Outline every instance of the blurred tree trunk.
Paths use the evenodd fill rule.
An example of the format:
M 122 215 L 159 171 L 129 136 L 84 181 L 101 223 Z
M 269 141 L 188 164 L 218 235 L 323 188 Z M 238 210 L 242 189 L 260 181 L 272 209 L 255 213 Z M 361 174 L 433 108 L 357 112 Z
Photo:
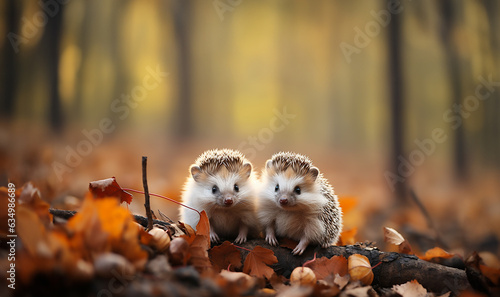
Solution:
M 175 125 L 176 133 L 179 138 L 188 138 L 192 133 L 192 124 L 191 107 L 192 103 L 191 82 L 191 62 L 190 23 L 191 8 L 190 1 L 180 0 L 176 0 L 173 4 L 173 14 L 175 38 L 177 48 L 178 98 L 178 111 Z
M 489 99 L 485 101 L 485 115 L 484 120 L 485 132 L 483 137 L 486 150 L 486 164 L 491 164 L 491 160 L 500 169 L 500 118 L 497 113 L 500 111 L 500 91 L 497 90 L 491 94 Z M 499 32 L 500 24 L 500 4 L 498 0 L 484 0 L 483 2 L 484 8 L 487 14 L 489 27 L 491 52 L 493 56 L 493 69 L 495 69 L 494 73 L 490 74 L 493 76 L 493 80 L 498 81 L 500 76 L 500 57 L 499 53 L 500 49 L 500 36 Z
M 440 32 L 444 50 L 451 92 L 451 106 L 459 106 L 463 97 L 461 86 L 460 71 L 460 59 L 456 44 L 453 39 L 454 27 L 456 25 L 454 9 L 454 5 L 458 4 L 451 0 L 443 0 L 437 5 L 439 5 L 442 23 Z M 453 149 L 453 162 L 455 175 L 460 179 L 465 179 L 467 172 L 467 164 L 465 142 L 465 134 L 463 122 L 454 129 L 455 135 Z
M 9 119 L 13 117 L 12 114 L 14 110 L 15 96 L 17 85 L 17 54 L 8 37 L 4 36 L 4 41 L 2 53 L 3 59 L 2 71 L 2 76 L 1 80 L 3 93 L 0 99 L 0 115 L 4 118 Z M 20 34 L 20 27 L 18 22 L 21 18 L 21 3 L 16 0 L 8 0 L 5 5 L 5 16 L 6 14 L 5 22 L 7 34 L 11 32 L 18 35 Z
M 401 56 L 402 36 L 401 32 L 402 28 L 402 22 L 400 13 L 392 14 L 392 19 L 388 26 L 388 53 L 389 87 L 391 110 L 392 128 L 391 132 L 392 136 L 392 145 L 391 166 L 394 173 L 401 175 L 398 168 L 400 161 L 398 157 L 402 157 L 404 152 L 403 145 L 404 117 L 403 78 L 403 61 Z M 395 183 L 395 195 L 403 204 L 406 200 L 406 183 L 403 181 Z
M 47 57 L 47 65 L 46 63 L 48 77 L 49 89 L 49 105 L 48 120 L 51 128 L 54 132 L 58 133 L 62 132 L 64 122 L 63 119 L 62 107 L 59 92 L 59 70 L 60 44 L 62 27 L 63 13 L 64 5 L 58 5 L 59 11 L 53 14 L 48 20 L 41 43 L 40 44 L 45 46 L 45 50 Z

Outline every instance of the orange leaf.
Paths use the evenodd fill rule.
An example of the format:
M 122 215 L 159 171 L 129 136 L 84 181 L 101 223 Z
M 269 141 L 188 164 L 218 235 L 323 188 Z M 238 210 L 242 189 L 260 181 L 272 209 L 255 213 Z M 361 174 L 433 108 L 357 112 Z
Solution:
M 442 258 L 444 259 L 451 258 L 455 255 L 448 253 L 442 249 L 438 247 L 434 247 L 436 248 L 431 249 L 426 252 L 424 256 L 419 256 L 420 259 L 428 261 L 432 260 L 434 258 Z
M 351 245 L 356 243 L 355 236 L 357 233 L 357 228 L 354 228 L 341 232 L 339 243 L 339 245 Z
M 348 271 L 348 263 L 346 258 L 342 256 L 334 256 L 329 259 L 325 257 L 320 258 L 307 265 L 313 270 L 318 280 L 327 280 L 325 281 L 333 280 L 337 274 L 340 276 L 346 275 Z
M 185 224 L 179 221 L 178 224 L 178 225 L 181 230 L 185 232 L 185 234 L 180 236 L 181 237 L 185 239 L 188 243 L 189 244 L 191 244 L 194 240 L 196 236 L 196 232 L 189 224 Z M 209 238 L 208 241 L 210 240 Z
M 206 237 L 208 241 L 208 245 L 210 245 L 210 225 L 208 217 L 205 211 L 203 210 L 200 214 L 200 219 L 196 227 L 196 234 L 198 235 L 202 235 Z
M 247 256 L 244 262 L 243 272 L 253 276 L 260 277 L 264 277 L 270 279 L 274 272 L 272 268 L 266 265 L 271 265 L 277 263 L 278 261 L 274 254 L 271 250 L 257 246 L 247 255 Z
M 208 251 L 209 246 L 207 243 L 207 238 L 203 235 L 196 235 L 193 241 L 190 245 L 188 251 L 189 263 L 195 267 L 199 272 L 203 274 L 211 269 L 212 265 L 209 259 L 207 249 Z
M 343 213 L 345 214 L 351 210 L 357 205 L 358 201 L 359 200 L 355 197 L 351 196 L 339 196 L 338 199 L 339 203 Z
M 136 265 L 144 265 L 147 258 L 147 254 L 141 247 L 139 243 L 139 231 L 132 215 L 128 210 L 120 206 L 118 201 L 114 197 L 99 199 L 94 199 L 88 194 L 83 203 L 81 208 L 76 215 L 69 219 L 67 225 L 68 230 L 75 233 L 73 240 L 82 240 L 81 248 L 92 249 L 87 251 L 90 255 L 94 252 L 113 252 L 122 255 Z
M 372 282 L 374 277 L 370 263 L 367 257 L 359 254 L 354 254 L 348 257 L 348 271 L 350 276 L 353 281 L 359 280 L 362 284 L 366 285 L 370 285 Z
M 230 265 L 236 268 L 240 268 L 242 266 L 241 257 L 241 253 L 233 244 L 228 241 L 224 241 L 221 245 L 213 247 L 209 252 L 210 258 L 216 272 L 223 270 L 221 269 L 226 269 Z
M 500 269 L 493 268 L 485 265 L 481 265 L 481 263 L 479 266 L 481 273 L 485 276 L 493 283 L 497 286 L 500 284 Z
M 120 203 L 124 202 L 131 203 L 132 199 L 132 195 L 121 188 L 114 177 L 110 178 L 96 181 L 89 182 L 89 189 L 94 196 L 98 198 L 111 197 L 115 197 L 120 198 Z

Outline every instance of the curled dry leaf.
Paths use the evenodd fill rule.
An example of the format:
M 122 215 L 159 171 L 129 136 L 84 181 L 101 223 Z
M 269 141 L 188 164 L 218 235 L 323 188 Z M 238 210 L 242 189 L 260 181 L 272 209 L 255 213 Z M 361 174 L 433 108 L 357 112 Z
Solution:
M 399 245 L 405 241 L 404 237 L 394 229 L 393 228 L 385 227 L 384 228 L 384 241 L 391 244 L 398 245 Z
M 158 251 L 162 252 L 167 250 L 170 244 L 171 240 L 169 234 L 164 230 L 157 227 L 153 227 L 149 232 L 152 236 L 152 244 Z
M 290 281 L 292 285 L 310 286 L 314 286 L 316 283 L 316 278 L 315 274 L 312 269 L 311 269 L 307 267 L 296 267 L 292 272 L 291 276 L 290 277 Z
M 126 202 L 130 204 L 132 200 L 132 195 L 121 188 L 117 182 L 115 176 L 110 178 L 96 181 L 89 182 L 89 189 L 92 194 L 97 198 L 110 197 L 115 197 L 120 198 L 120 202 Z
M 388 227 L 384 227 L 384 241 L 391 244 L 397 245 L 399 249 L 399 252 L 405 254 L 410 254 L 412 251 L 411 245 L 409 243 L 401 234 L 394 229 Z
M 359 254 L 354 254 L 348 257 L 348 271 L 350 276 L 353 281 L 359 280 L 362 284 L 366 285 L 370 285 L 372 283 L 374 276 L 371 267 L 370 263 L 367 257 Z

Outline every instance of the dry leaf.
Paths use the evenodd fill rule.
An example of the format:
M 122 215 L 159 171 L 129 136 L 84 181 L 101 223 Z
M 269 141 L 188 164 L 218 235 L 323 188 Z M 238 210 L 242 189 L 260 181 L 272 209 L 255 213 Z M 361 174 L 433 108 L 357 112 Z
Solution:
M 372 283 L 374 276 L 371 267 L 370 263 L 367 257 L 359 254 L 354 254 L 348 257 L 348 271 L 352 281 L 360 280 L 362 284 L 366 285 L 370 285 Z
M 129 211 L 119 205 L 119 201 L 114 198 L 93 199 L 89 194 L 85 199 L 80 210 L 73 217 L 69 219 L 66 228 L 75 234 L 73 240 L 81 240 L 81 248 L 92 248 L 85 251 L 89 254 L 97 252 L 112 252 L 120 254 L 126 258 L 138 268 L 144 265 L 147 258 L 147 253 L 141 247 L 139 241 L 139 231 L 133 217 Z
M 228 241 L 224 241 L 221 245 L 213 247 L 209 252 L 210 258 L 215 271 L 218 272 L 224 269 L 228 269 L 229 264 L 230 265 L 235 268 L 239 269 L 242 265 L 241 258 L 241 253 L 233 244 Z
M 357 233 L 357 228 L 351 228 L 353 229 L 346 230 L 342 232 L 341 233 L 339 243 L 339 245 L 352 245 L 356 243 L 355 236 Z
M 31 182 L 29 182 L 21 188 L 21 193 L 19 196 L 18 201 L 20 205 L 24 205 L 28 207 L 34 211 L 38 216 L 46 227 L 52 222 L 52 216 L 49 212 L 50 205 L 46 201 L 42 200 L 40 191 L 33 186 Z
M 345 276 L 348 272 L 348 266 L 347 259 L 342 256 L 334 256 L 329 259 L 329 258 L 324 257 L 317 259 L 309 264 L 308 265 L 314 272 L 318 280 L 324 280 L 330 283 L 334 281 L 336 275 Z
M 210 226 L 208 217 L 205 211 L 203 210 L 200 214 L 200 219 L 196 227 L 196 234 L 198 235 L 202 235 L 206 237 L 208 242 L 207 243 L 209 246 L 210 244 Z
M 131 194 L 123 190 L 119 185 L 114 177 L 110 178 L 96 181 L 89 182 L 89 190 L 94 196 L 98 198 L 111 197 L 115 197 L 120 198 L 120 202 L 126 202 L 130 204 L 133 198 Z
M 403 236 L 394 229 L 388 227 L 384 227 L 384 241 L 391 244 L 397 245 L 399 249 L 399 253 L 408 254 L 410 254 L 412 251 L 411 245 L 409 243 Z
M 426 297 L 428 292 L 427 291 L 421 284 L 419 284 L 417 280 L 413 280 L 400 285 L 396 285 L 392 287 L 392 290 L 401 295 L 401 296 L 410 297 Z
M 434 258 L 442 258 L 444 259 L 451 258 L 455 255 L 448 253 L 442 249 L 438 247 L 434 247 L 436 248 L 431 249 L 426 252 L 424 256 L 419 256 L 420 259 L 428 261 L 432 260 Z
M 274 254 L 271 250 L 257 246 L 247 255 L 247 256 L 244 262 L 243 272 L 253 276 L 260 277 L 264 277 L 270 279 L 274 272 L 274 270 L 266 265 L 271 265 L 277 263 L 278 261 Z
M 338 199 L 341 210 L 342 208 L 342 213 L 345 214 L 352 210 L 357 204 L 358 203 L 358 199 L 356 197 L 346 196 L 338 196 Z
M 402 235 L 392 228 L 386 227 L 384 227 L 384 241 L 391 244 L 398 245 L 398 246 L 405 241 L 404 237 Z
M 500 285 L 500 269 L 493 268 L 485 265 L 481 265 L 480 263 L 479 267 L 482 274 L 486 277 L 496 286 Z
M 244 292 L 248 292 L 248 291 L 256 286 L 257 279 L 246 274 L 241 272 L 234 272 L 223 270 L 217 275 L 216 281 L 218 285 L 224 292 L 223 296 L 241 296 Z
M 188 263 L 195 267 L 201 274 L 207 273 L 211 270 L 212 266 L 208 256 L 208 252 L 209 246 L 207 242 L 206 236 L 202 235 L 196 235 L 193 241 L 190 245 L 188 251 Z

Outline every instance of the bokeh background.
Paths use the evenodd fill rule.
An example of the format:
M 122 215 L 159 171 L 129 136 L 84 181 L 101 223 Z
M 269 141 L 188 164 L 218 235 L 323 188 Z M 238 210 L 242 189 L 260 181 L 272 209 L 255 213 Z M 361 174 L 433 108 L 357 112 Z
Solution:
M 55 207 L 75 208 L 85 194 L 90 181 L 115 176 L 122 186 L 142 190 L 141 156 L 148 156 L 149 190 L 178 200 L 191 163 L 206 149 L 227 147 L 244 151 L 258 172 L 273 152 L 288 150 L 307 154 L 333 184 L 338 194 L 357 205 L 345 214 L 346 230 L 357 230 L 356 240 L 382 241 L 382 226 L 396 227 L 418 250 L 439 245 L 451 250 L 484 250 L 499 254 L 500 209 L 500 3 L 494 0 L 388 1 L 255 1 L 237 0 L 191 1 L 5 0 L 0 2 L 0 95 L 0 183 L 14 182 L 19 186 L 31 180 Z M 177 220 L 177 205 L 153 197 L 153 208 Z M 129 209 L 143 214 L 142 198 L 138 194 Z

